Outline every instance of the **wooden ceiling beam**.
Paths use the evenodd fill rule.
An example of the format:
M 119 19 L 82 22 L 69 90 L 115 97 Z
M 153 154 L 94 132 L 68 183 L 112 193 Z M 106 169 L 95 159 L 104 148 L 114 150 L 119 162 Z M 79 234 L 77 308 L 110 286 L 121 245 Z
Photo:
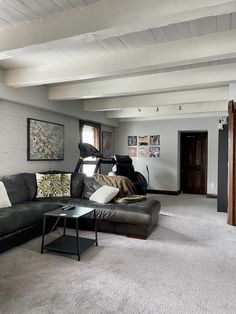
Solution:
M 117 75 L 124 75 L 144 72 L 156 69 L 168 68 L 185 65 L 228 58 L 236 57 L 236 30 L 232 30 L 225 32 L 212 34 L 170 42 L 139 48 L 107 54 L 92 55 L 72 60 L 63 64 L 56 63 L 34 67 L 21 68 L 17 69 L 13 69 L 6 71 L 6 85 L 14 87 L 22 87 L 49 84 L 77 81 L 110 77 Z

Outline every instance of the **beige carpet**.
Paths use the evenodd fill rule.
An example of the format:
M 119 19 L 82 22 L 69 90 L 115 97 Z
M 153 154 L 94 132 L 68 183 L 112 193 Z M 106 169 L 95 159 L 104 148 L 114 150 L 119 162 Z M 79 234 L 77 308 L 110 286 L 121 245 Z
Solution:
M 226 224 L 226 214 L 216 212 L 216 200 L 188 195 L 176 196 L 150 196 L 159 198 L 162 203 L 162 214 L 160 218 L 159 226 L 153 233 L 147 241 L 139 240 L 111 234 L 99 233 L 99 247 L 93 247 L 83 254 L 81 262 L 77 262 L 73 256 L 64 256 L 51 253 L 40 254 L 40 237 L 0 255 L 0 313 L 8 314 L 21 313 L 27 314 L 32 313 L 81 313 L 85 314 L 110 313 L 161 313 L 186 314 L 193 313 L 236 314 L 236 228 Z M 85 236 L 91 233 L 83 232 Z

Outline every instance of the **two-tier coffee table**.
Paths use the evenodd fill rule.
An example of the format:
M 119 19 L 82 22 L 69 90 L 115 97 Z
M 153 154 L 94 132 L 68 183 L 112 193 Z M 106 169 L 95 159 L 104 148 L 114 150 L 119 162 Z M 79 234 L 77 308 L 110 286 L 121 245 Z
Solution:
M 77 206 L 76 205 L 73 209 L 65 210 L 61 208 L 54 210 L 43 215 L 43 229 L 42 236 L 41 253 L 43 255 L 44 249 L 57 252 L 77 255 L 79 262 L 80 260 L 80 255 L 86 250 L 93 245 L 98 245 L 97 234 L 97 229 L 96 214 L 95 209 Z M 58 217 L 57 223 L 60 218 L 64 219 L 64 227 L 63 234 L 55 240 L 45 245 L 45 238 L 46 222 L 49 217 Z M 87 215 L 88 214 L 93 214 L 95 238 L 94 239 L 82 237 L 79 236 L 79 219 Z M 71 219 L 75 220 L 76 236 L 66 234 L 66 225 L 67 219 Z

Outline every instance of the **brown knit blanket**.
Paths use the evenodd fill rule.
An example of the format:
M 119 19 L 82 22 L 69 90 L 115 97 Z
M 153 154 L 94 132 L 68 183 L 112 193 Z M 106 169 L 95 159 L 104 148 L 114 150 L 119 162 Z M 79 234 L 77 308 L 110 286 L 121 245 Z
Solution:
M 119 188 L 119 192 L 116 198 L 121 198 L 134 194 L 134 185 L 127 177 L 121 176 L 108 176 L 100 174 L 95 174 L 94 177 L 99 184 L 103 186 L 104 185 L 113 186 Z

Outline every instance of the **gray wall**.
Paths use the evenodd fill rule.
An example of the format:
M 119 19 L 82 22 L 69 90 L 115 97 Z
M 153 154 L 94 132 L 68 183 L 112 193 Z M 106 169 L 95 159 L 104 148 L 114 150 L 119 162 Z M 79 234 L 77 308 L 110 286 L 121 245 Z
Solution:
M 127 135 L 149 135 L 160 134 L 161 138 L 161 143 L 160 147 L 161 151 L 161 158 L 133 158 L 134 165 L 136 170 L 142 173 L 147 177 L 146 165 L 148 165 L 150 174 L 150 184 L 149 188 L 163 190 L 179 191 L 180 183 L 179 175 L 180 171 L 179 148 L 179 131 L 196 131 L 200 130 L 204 131 L 208 131 L 208 163 L 207 186 L 207 193 L 212 194 L 217 194 L 217 175 L 218 153 L 218 118 L 197 118 L 148 121 L 134 121 L 120 122 L 119 128 L 115 128 L 115 135 L 114 139 L 115 143 L 115 154 L 128 154 Z
M 50 112 L 40 109 L 36 109 L 32 107 L 18 104 L 7 101 L 0 101 L 0 175 L 14 174 L 21 172 L 32 172 L 56 169 L 60 170 L 73 171 L 78 160 L 79 154 L 78 146 L 79 138 L 79 120 L 59 113 Z M 65 140 L 64 161 L 27 161 L 27 118 L 33 118 L 63 124 L 64 126 Z M 113 128 L 102 124 L 102 130 L 113 132 Z
M 77 161 L 78 155 L 78 148 L 79 126 L 78 120 L 58 114 L 36 109 L 6 101 L 0 101 L 0 135 L 1 133 L 0 142 L 0 175 L 12 174 L 25 171 L 28 172 L 41 171 L 53 169 L 69 170 L 73 170 Z M 27 118 L 34 118 L 48 121 L 62 124 L 64 125 L 65 139 L 65 144 L 64 161 L 27 161 Z
M 0 100 L 6 100 L 20 104 L 24 104 L 29 105 L 38 109 L 42 109 L 53 112 L 60 113 L 76 118 L 81 119 L 95 121 L 105 124 L 113 126 L 118 126 L 118 122 L 114 119 L 108 119 L 105 112 L 87 112 L 83 110 L 83 100 L 69 101 L 52 101 L 48 100 L 48 91 L 47 87 L 43 86 L 30 87 L 20 88 L 14 88 L 6 86 L 4 82 L 4 71 L 0 70 Z
M 48 100 L 47 87 L 42 86 L 36 87 L 21 88 L 17 89 L 6 86 L 4 82 L 4 71 L 0 70 L 0 175 L 12 174 L 24 171 L 42 171 L 52 169 L 58 169 L 70 171 L 74 169 L 79 157 L 78 143 L 79 139 L 79 119 L 94 121 L 103 124 L 102 129 L 112 131 L 114 125 L 117 127 L 118 123 L 116 120 L 107 118 L 105 112 L 87 112 L 83 110 L 83 101 L 66 101 L 56 102 Z M 65 126 L 65 150 L 64 161 L 27 161 L 27 117 L 39 119 L 62 124 Z

